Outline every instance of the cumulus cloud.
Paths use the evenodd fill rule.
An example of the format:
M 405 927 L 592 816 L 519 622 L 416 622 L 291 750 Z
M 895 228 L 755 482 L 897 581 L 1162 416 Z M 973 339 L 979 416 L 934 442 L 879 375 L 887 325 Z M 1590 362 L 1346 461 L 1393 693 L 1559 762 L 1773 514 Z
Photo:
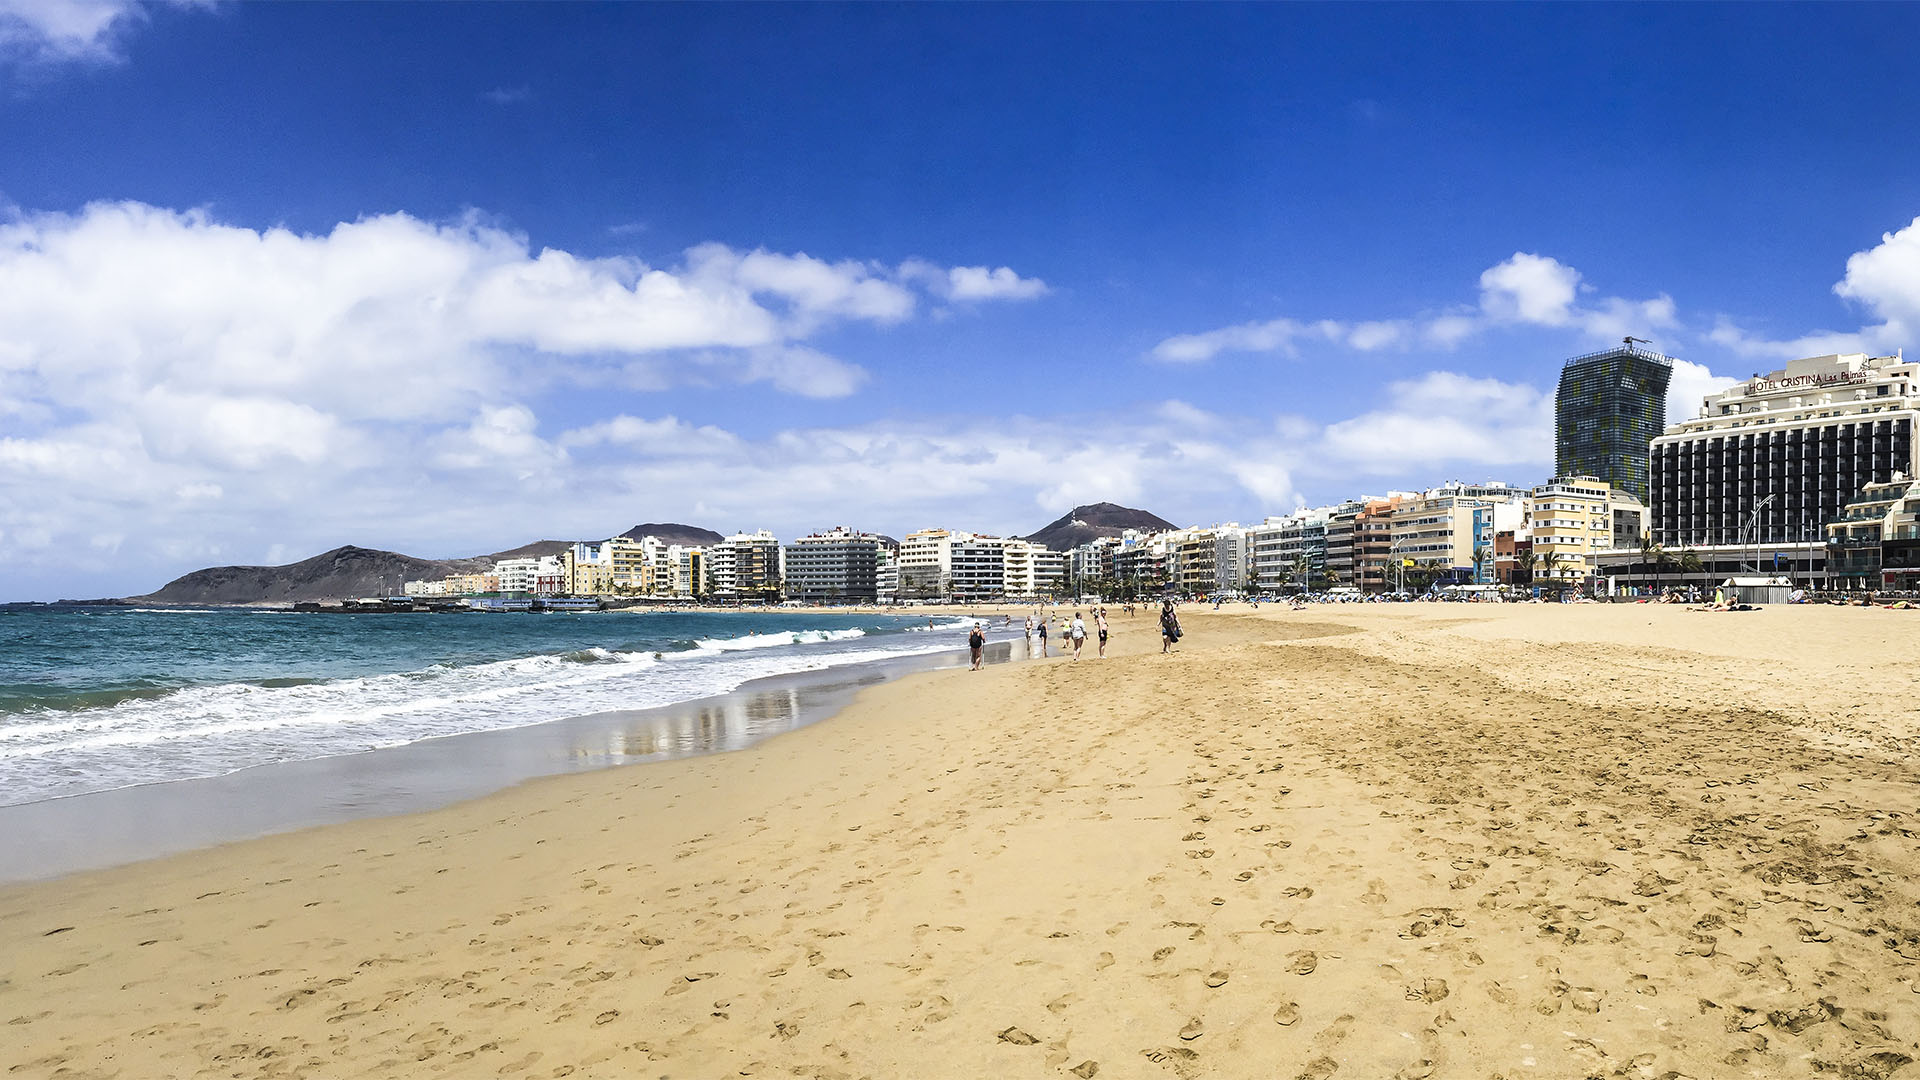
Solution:
M 983 266 L 955 267 L 949 270 L 949 298 L 958 301 L 970 301 L 999 299 L 1022 300 L 1040 297 L 1049 291 L 1045 282 L 1037 278 L 1022 278 L 1009 267 L 1002 266 L 991 270 Z
M 1679 359 L 1675 359 L 1666 402 L 1668 424 L 1697 417 L 1701 412 L 1703 400 L 1708 396 L 1720 393 L 1739 383 L 1738 379 L 1714 375 L 1706 365 Z
M 1882 235 L 1880 243 L 1848 257 L 1843 278 L 1832 287 L 1835 295 L 1863 310 L 1872 321 L 1854 330 L 1817 330 L 1789 338 L 1775 339 L 1750 332 L 1723 315 L 1709 336 L 1712 341 L 1740 355 L 1754 358 L 1783 360 L 1834 353 L 1857 352 L 1888 353 L 1911 344 L 1920 328 L 1920 217 L 1902 228 Z
M 1569 320 L 1580 276 L 1577 271 L 1549 257 L 1517 252 L 1508 259 L 1483 272 L 1480 278 L 1482 308 L 1494 319 L 1550 325 L 1563 325 Z
M 119 44 L 129 30 L 146 19 L 146 5 L 136 0 L 0 0 L 0 59 L 12 58 L 31 62 L 112 61 L 119 59 Z M 162 0 L 175 7 L 206 6 L 199 0 Z
M 612 418 L 565 432 L 558 441 L 564 447 L 592 447 L 607 446 L 665 456 L 699 456 L 735 449 L 742 442 L 734 434 L 714 425 L 692 425 L 673 416 L 652 420 L 622 414 Z
M 963 266 L 943 268 L 920 259 L 909 259 L 898 268 L 897 275 L 901 280 L 920 283 L 936 296 L 959 303 L 1004 300 L 1032 300 L 1046 295 L 1051 291 L 1043 279 L 1023 277 L 1009 267 Z
M 1344 325 L 1331 321 L 1308 323 L 1286 318 L 1261 322 L 1251 322 L 1204 332 L 1170 337 L 1160 342 L 1152 352 L 1157 359 L 1177 363 L 1190 363 L 1208 360 L 1222 352 L 1279 352 L 1291 356 L 1296 354 L 1300 340 L 1338 341 L 1345 332 Z
M 1273 352 L 1295 357 L 1303 343 L 1336 345 L 1360 352 L 1428 346 L 1448 349 L 1492 328 L 1523 325 L 1572 328 L 1592 338 L 1618 337 L 1678 326 L 1674 301 L 1664 295 L 1640 302 L 1611 296 L 1581 304 L 1581 274 L 1576 270 L 1548 256 L 1519 252 L 1481 273 L 1478 305 L 1409 317 L 1358 321 L 1277 319 L 1167 337 L 1151 351 L 1154 359 L 1175 363 L 1202 362 L 1224 352 Z
M 500 505 L 565 521 L 570 503 L 607 510 L 634 458 L 664 461 L 734 453 L 735 438 L 720 429 L 638 421 L 611 407 L 592 414 L 597 390 L 637 391 L 756 384 L 804 398 L 844 397 L 859 390 L 870 374 L 824 350 L 815 338 L 844 325 L 894 326 L 947 294 L 877 262 L 701 245 L 669 265 L 532 247 L 527 238 L 479 218 L 434 223 L 400 213 L 369 217 L 316 233 L 228 224 L 203 211 L 182 212 L 136 203 L 99 203 L 74 213 L 0 214 L 0 521 L 0 558 L 66 543 L 75 551 L 137 519 L 145 541 L 118 559 L 257 562 L 273 543 L 301 550 L 390 534 L 394 521 L 410 522 L 421 552 L 447 554 L 451 537 L 488 535 Z M 577 413 L 565 431 L 543 421 L 540 402 L 566 399 Z M 69 566 L 48 562 L 45 572 L 76 573 L 90 555 Z M 692 469 L 679 482 L 707 483 Z
M 1550 464 L 1553 456 L 1553 395 L 1532 386 L 1439 371 L 1389 385 L 1386 406 L 1327 426 L 1311 458 L 1322 468 L 1334 463 L 1357 472 L 1376 475 L 1404 474 L 1409 462 L 1418 462 L 1427 470 L 1450 464 L 1501 467 Z
M 717 424 L 625 411 L 556 429 L 526 402 L 487 402 L 435 426 L 331 430 L 327 460 L 301 461 L 287 445 L 224 436 L 219 453 L 256 455 L 266 466 L 248 469 L 213 462 L 213 451 L 155 459 L 137 428 L 103 423 L 29 439 L 0 438 L 0 556 L 32 575 L 79 575 L 101 586 L 72 592 L 142 591 L 191 568 L 222 562 L 285 561 L 351 541 L 433 556 L 467 555 L 547 536 L 594 538 L 645 520 L 679 520 L 731 529 L 766 527 L 790 537 L 837 521 L 888 532 L 938 525 L 1019 534 L 1077 504 L 1113 498 L 1191 524 L 1238 516 L 1249 521 L 1299 505 L 1303 485 L 1344 496 L 1372 478 L 1430 484 L 1452 468 L 1535 480 L 1551 468 L 1550 395 L 1530 387 L 1438 371 L 1389 385 L 1380 408 L 1323 427 L 1297 416 L 1248 417 L 1169 400 L 1147 413 L 969 417 L 794 427 L 750 437 Z M 91 539 L 120 533 L 137 520 L 141 541 L 112 553 L 87 547 Z

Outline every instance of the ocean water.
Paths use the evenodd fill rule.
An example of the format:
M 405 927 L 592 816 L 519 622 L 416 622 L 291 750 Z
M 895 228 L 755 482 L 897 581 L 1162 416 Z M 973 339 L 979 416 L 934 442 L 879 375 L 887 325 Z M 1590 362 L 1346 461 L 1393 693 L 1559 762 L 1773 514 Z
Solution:
M 605 711 L 644 708 L 724 693 L 759 677 L 963 648 L 970 620 L 794 611 L 765 614 L 648 612 L 553 614 L 342 614 L 239 610 L 0 607 L 0 807 L 153 782 L 219 775 L 256 765 L 346 754 L 450 735 L 522 726 Z

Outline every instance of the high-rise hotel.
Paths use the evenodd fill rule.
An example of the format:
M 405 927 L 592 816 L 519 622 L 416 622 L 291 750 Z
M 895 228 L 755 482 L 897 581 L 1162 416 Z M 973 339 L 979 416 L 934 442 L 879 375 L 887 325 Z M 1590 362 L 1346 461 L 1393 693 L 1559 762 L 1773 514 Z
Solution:
M 1823 561 L 1824 527 L 1868 484 L 1890 481 L 1894 473 L 1916 474 L 1916 419 L 1920 417 L 1920 363 L 1862 354 L 1838 354 L 1795 360 L 1785 367 L 1705 399 L 1702 416 L 1678 422 L 1651 443 L 1651 509 L 1654 540 L 1670 549 L 1717 548 L 1732 556 L 1748 545 L 1761 545 L 1760 564 L 1774 566 L 1776 556 L 1810 568 Z
M 1648 497 L 1648 445 L 1666 427 L 1666 396 L 1672 374 L 1672 359 L 1658 352 L 1637 346 L 1635 338 L 1627 338 L 1622 345 L 1565 361 L 1556 392 L 1556 477 L 1592 476 L 1643 501 Z

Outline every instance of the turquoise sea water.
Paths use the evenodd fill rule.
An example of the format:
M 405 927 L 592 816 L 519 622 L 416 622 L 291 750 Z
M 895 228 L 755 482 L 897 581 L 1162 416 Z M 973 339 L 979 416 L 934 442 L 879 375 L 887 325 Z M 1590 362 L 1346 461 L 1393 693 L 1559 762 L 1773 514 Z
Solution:
M 964 647 L 967 621 L 947 618 L 784 612 L 767 614 L 631 612 L 538 615 L 308 614 L 277 611 L 0 607 L 0 806 L 143 783 L 215 775 L 254 765 L 351 753 L 441 736 L 519 726 L 596 712 L 642 708 L 722 693 L 758 677 Z

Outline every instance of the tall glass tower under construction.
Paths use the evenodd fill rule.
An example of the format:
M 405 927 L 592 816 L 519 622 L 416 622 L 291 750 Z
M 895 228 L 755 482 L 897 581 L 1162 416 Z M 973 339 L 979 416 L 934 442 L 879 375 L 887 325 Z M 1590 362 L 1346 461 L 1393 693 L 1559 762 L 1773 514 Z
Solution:
M 1628 339 L 1618 347 L 1569 359 L 1564 363 L 1556 395 L 1556 474 L 1560 476 L 1591 475 L 1646 502 L 1649 496 L 1649 447 L 1653 438 L 1662 434 L 1666 423 L 1666 395 L 1672 376 L 1672 359 Z

